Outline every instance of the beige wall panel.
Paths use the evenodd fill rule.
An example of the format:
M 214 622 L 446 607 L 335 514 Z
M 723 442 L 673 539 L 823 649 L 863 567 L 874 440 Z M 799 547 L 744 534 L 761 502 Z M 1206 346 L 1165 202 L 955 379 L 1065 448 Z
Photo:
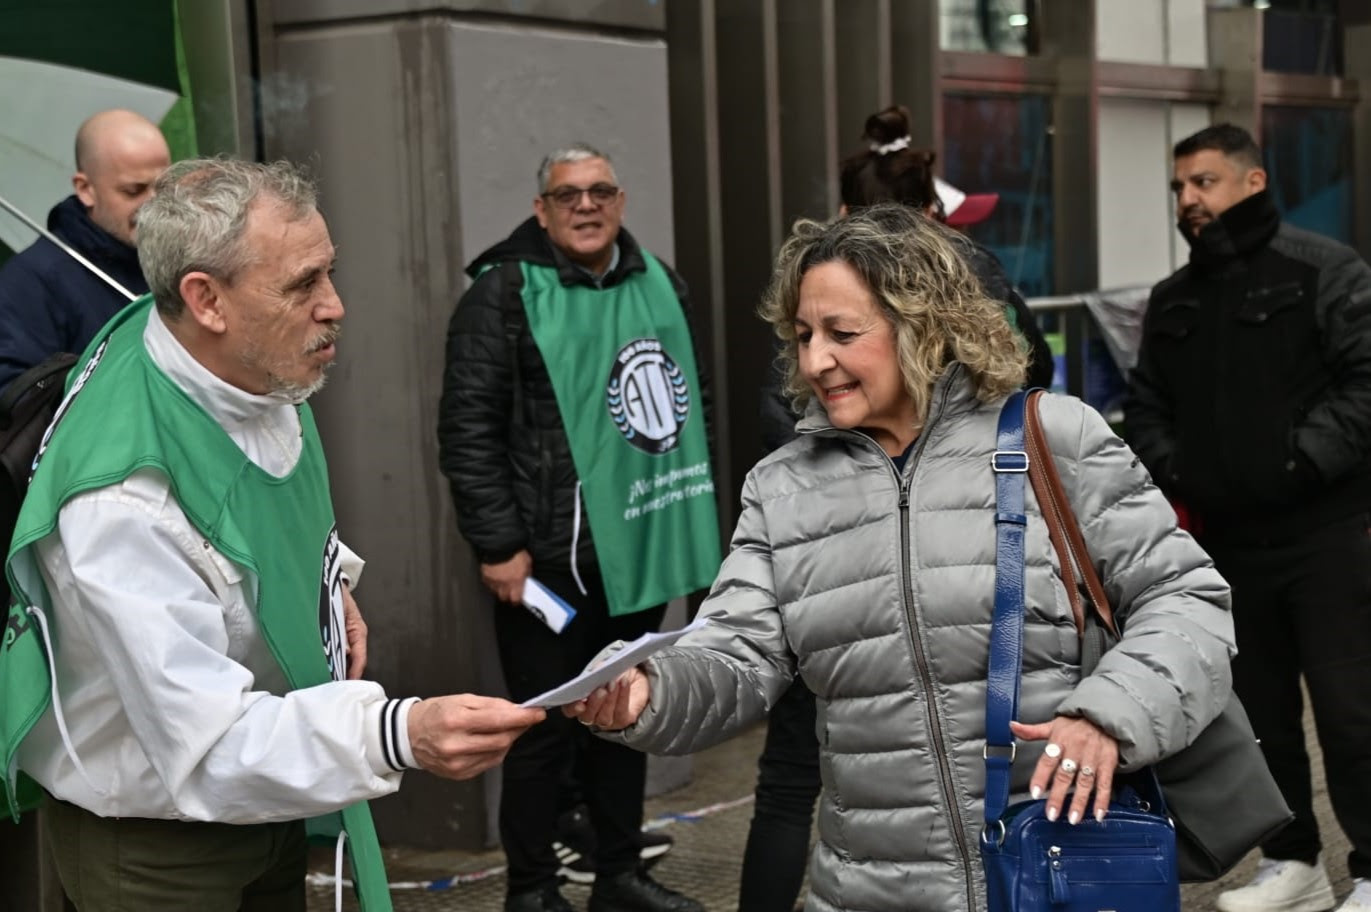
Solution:
M 1170 272 L 1168 179 L 1167 111 L 1165 104 L 1102 99 L 1099 108 L 1099 227 L 1100 285 L 1104 288 L 1157 281 Z
M 1207 21 L 1205 0 L 1164 0 L 1166 7 L 1168 46 L 1168 63 L 1177 66 L 1207 67 Z
M 1097 0 L 1097 56 L 1098 60 L 1159 64 L 1166 61 L 1166 0 Z

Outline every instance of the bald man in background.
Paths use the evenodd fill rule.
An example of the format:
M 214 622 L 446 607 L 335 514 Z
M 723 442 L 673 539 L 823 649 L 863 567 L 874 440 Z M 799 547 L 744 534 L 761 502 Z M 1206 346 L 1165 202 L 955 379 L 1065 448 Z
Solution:
M 72 178 L 74 193 L 49 211 L 47 229 L 137 296 L 149 291 L 137 259 L 135 213 L 150 196 L 153 180 L 171 164 L 168 146 L 157 125 L 137 113 L 118 109 L 99 112 L 86 120 L 78 130 L 75 143 L 76 171 Z M 23 371 L 57 352 L 80 353 L 105 322 L 129 300 L 47 239 L 41 238 L 0 267 L 0 390 Z

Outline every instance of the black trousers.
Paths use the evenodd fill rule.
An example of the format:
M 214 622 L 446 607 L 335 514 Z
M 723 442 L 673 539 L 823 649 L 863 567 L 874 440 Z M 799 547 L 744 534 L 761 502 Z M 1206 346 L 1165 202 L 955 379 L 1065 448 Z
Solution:
M 593 736 L 585 727 L 554 709 L 547 718 L 517 739 L 504 761 L 499 816 L 500 832 L 508 863 L 508 889 L 510 896 L 555 884 L 558 862 L 552 848 L 556 823 L 571 770 L 575 768 L 595 833 L 597 874 L 617 874 L 636 866 L 638 858 L 637 836 L 642 822 L 646 768 L 646 755 Z M 604 646 L 618 639 L 628 640 L 659 628 L 666 606 L 611 618 L 598 572 L 582 573 L 589 594 L 582 596 L 570 574 L 535 567 L 535 576 L 577 610 L 576 616 L 560 634 L 555 634 L 522 605 L 495 603 L 495 632 L 504 676 L 512 701 L 521 702 L 575 677 Z
M 1301 675 L 1308 689 L 1333 810 L 1352 847 L 1348 861 L 1351 877 L 1371 877 L 1371 533 L 1366 515 L 1358 515 L 1294 540 L 1262 543 L 1203 542 L 1233 590 L 1233 611 L 1239 653 L 1233 665 L 1234 686 L 1246 709 L 1274 777 L 1296 818 L 1262 848 L 1267 857 L 1314 862 L 1322 847 L 1312 804 L 1311 765 L 1303 737 Z
M 738 907 L 746 912 L 793 912 L 808 861 L 808 848 L 815 803 L 821 789 L 815 696 L 798 677 L 771 710 L 763 751 L 758 762 L 759 771 L 754 810 L 743 861 Z

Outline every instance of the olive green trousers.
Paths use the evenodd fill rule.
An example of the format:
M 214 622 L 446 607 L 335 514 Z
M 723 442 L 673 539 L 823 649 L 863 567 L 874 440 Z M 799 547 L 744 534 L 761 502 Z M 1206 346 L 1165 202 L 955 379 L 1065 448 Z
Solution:
M 76 806 L 49 797 L 40 810 L 50 851 L 66 894 L 80 912 L 274 912 L 305 912 L 305 882 L 307 846 L 303 822 L 239 825 L 131 818 L 102 818 Z

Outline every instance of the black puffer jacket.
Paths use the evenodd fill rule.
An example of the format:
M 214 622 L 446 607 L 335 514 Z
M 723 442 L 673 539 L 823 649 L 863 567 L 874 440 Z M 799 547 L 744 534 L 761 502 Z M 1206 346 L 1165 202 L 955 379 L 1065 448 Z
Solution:
M 460 299 L 448 327 L 446 362 L 438 426 L 440 466 L 451 485 L 459 529 L 483 563 L 497 563 L 526 548 L 538 564 L 568 568 L 574 539 L 579 567 L 595 567 L 594 549 L 583 509 L 577 523 L 577 472 L 544 358 L 530 332 L 522 303 L 513 299 L 505 264 L 522 262 L 555 267 L 563 285 L 597 285 L 594 279 L 555 249 L 535 218 L 527 219 L 506 239 L 480 254 L 466 269 L 476 280 Z M 619 263 L 599 283 L 609 288 L 646 269 L 640 247 L 626 230 L 619 230 Z M 711 425 L 712 404 L 705 363 L 695 347 L 707 433 Z M 690 313 L 684 281 L 666 268 L 689 323 Z M 517 348 L 517 366 L 510 353 Z
M 1328 238 L 1282 224 L 1267 192 L 1261 192 L 1231 207 L 1192 238 L 1190 263 L 1153 289 L 1125 412 L 1129 441 L 1161 487 L 1196 512 L 1206 534 L 1266 539 L 1299 535 L 1326 522 L 1371 509 L 1371 270 L 1355 251 Z

